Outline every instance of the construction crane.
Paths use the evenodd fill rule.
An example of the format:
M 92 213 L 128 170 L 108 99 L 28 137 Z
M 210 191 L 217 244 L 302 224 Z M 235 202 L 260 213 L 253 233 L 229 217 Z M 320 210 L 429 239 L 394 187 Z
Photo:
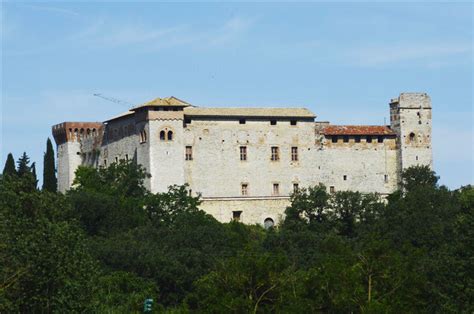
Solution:
M 118 104 L 123 105 L 129 107 L 134 106 L 134 105 L 128 102 L 111 97 L 108 97 L 103 95 L 99 93 L 95 93 L 92 95 L 112 102 Z

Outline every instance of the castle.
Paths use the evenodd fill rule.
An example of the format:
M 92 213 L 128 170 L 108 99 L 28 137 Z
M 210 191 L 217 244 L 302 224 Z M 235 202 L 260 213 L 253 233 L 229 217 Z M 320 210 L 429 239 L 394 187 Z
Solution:
M 270 226 L 280 221 L 289 202 L 289 195 L 299 188 L 323 183 L 330 192 L 341 190 L 356 190 L 362 192 L 374 192 L 385 196 L 397 188 L 402 170 L 414 165 L 432 165 L 431 132 L 431 100 L 426 93 L 403 93 L 390 101 L 390 125 L 369 126 L 365 125 L 332 125 L 328 122 L 315 121 L 316 115 L 304 108 L 206 108 L 193 106 L 175 97 L 159 98 L 131 109 L 102 123 L 84 122 L 65 122 L 53 126 L 52 130 L 57 146 L 59 191 L 64 192 L 71 187 L 77 166 L 105 167 L 122 159 L 132 159 L 144 166 L 151 176 L 145 183 L 151 192 L 165 192 L 170 185 L 188 183 L 190 194 L 202 196 L 201 208 L 223 223 L 235 219 L 245 223 Z

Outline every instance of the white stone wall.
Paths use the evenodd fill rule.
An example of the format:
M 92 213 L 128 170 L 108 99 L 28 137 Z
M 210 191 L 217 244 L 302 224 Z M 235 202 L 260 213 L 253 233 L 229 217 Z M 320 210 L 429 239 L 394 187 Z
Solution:
M 81 146 L 79 142 L 75 141 L 69 141 L 71 142 L 66 142 L 57 146 L 57 166 L 58 188 L 59 192 L 63 193 L 71 187 L 74 180 L 76 168 L 80 166 L 82 162 L 81 151 Z

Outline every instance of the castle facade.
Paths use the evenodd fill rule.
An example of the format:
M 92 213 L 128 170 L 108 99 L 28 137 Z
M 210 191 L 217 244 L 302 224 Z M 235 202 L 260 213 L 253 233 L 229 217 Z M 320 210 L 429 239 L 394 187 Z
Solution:
M 270 226 L 282 220 L 291 193 L 297 189 L 323 183 L 330 193 L 341 190 L 353 190 L 387 195 L 397 189 L 402 170 L 414 165 L 432 165 L 431 131 L 432 123 L 430 97 L 424 93 L 403 93 L 390 101 L 390 125 L 332 125 L 328 122 L 315 121 L 316 116 L 305 108 L 210 108 L 196 107 L 174 97 L 159 98 L 131 109 L 127 112 L 103 122 L 63 122 L 52 127 L 53 135 L 57 144 L 59 191 L 64 192 L 71 187 L 77 166 L 105 167 L 122 159 L 132 159 L 144 166 L 151 176 L 145 183 L 151 192 L 165 192 L 170 185 L 188 183 L 191 195 L 201 194 L 202 202 L 201 208 L 223 223 L 235 219 L 251 224 L 257 223 Z

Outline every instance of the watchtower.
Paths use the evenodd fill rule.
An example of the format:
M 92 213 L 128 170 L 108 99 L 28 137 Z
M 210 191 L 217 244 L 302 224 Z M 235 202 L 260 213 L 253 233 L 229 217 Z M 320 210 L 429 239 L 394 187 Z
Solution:
M 417 165 L 428 165 L 431 169 L 433 165 L 431 139 L 432 121 L 431 102 L 430 97 L 425 93 L 401 93 L 398 98 L 392 99 L 390 105 L 391 123 L 391 127 L 397 134 L 398 162 L 399 172 L 409 167 Z
M 87 139 L 90 139 L 93 143 L 96 138 L 99 142 L 102 136 L 102 123 L 94 122 L 63 122 L 52 127 L 53 136 L 57 145 L 57 163 L 58 191 L 63 193 L 73 184 L 76 169 L 85 162 L 90 163 L 94 162 L 85 159 L 88 158 L 94 158 L 94 155 L 83 155 L 82 142 Z

